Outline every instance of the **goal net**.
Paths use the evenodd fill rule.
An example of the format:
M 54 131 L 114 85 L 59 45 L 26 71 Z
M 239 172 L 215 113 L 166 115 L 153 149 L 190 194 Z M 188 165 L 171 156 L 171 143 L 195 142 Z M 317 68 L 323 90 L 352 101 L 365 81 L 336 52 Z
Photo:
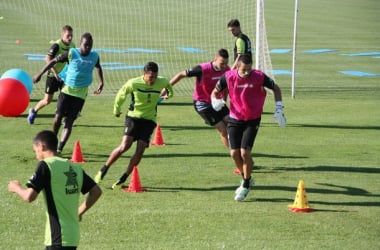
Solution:
M 269 48 L 267 39 L 265 22 L 264 9 L 264 0 L 256 0 L 256 41 L 255 68 L 261 70 L 274 80 L 274 74 L 272 65 L 271 60 Z
M 141 75 L 144 64 L 148 61 L 156 61 L 160 67 L 159 74 L 169 79 L 178 72 L 204 62 L 212 60 L 217 50 L 224 47 L 230 52 L 230 65 L 233 60 L 233 46 L 235 38 L 228 32 L 227 24 L 230 19 L 237 18 L 241 22 L 242 31 L 250 37 L 252 41 L 256 40 L 255 33 L 256 14 L 255 1 L 251 0 L 216 0 L 212 1 L 196 0 L 189 1 L 179 0 L 106 0 L 62 0 L 58 2 L 49 0 L 8 0 L 0 2 L 0 6 L 4 13 L 10 13 L 7 18 L 16 17 L 15 31 L 22 42 L 23 49 L 19 65 L 5 65 L 3 71 L 9 68 L 22 68 L 32 75 L 36 73 L 45 63 L 43 61 L 51 42 L 57 40 L 60 36 L 62 26 L 67 24 L 72 26 L 74 30 L 74 42 L 79 48 L 79 40 L 82 33 L 89 32 L 94 36 L 94 49 L 99 53 L 104 73 L 105 83 L 104 94 L 113 96 L 128 79 Z M 194 79 L 185 78 L 175 86 L 176 96 L 182 96 L 193 95 Z M 39 84 L 35 87 L 39 95 L 43 90 L 44 84 Z M 267 49 L 265 38 L 259 49 Z M 271 72 L 264 68 L 259 68 L 267 72 Z M 91 87 L 95 88 L 96 84 Z

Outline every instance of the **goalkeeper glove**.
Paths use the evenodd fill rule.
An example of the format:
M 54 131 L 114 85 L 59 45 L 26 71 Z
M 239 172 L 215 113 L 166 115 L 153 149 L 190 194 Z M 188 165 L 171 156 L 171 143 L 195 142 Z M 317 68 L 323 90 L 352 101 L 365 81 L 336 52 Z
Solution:
M 286 119 L 283 112 L 282 107 L 283 109 L 282 103 L 281 101 L 277 101 L 276 104 L 276 110 L 273 116 L 273 120 L 277 122 L 278 123 L 280 127 L 285 127 L 286 123 Z
M 216 111 L 220 111 L 223 107 L 225 105 L 225 101 L 222 99 L 213 98 L 211 99 L 212 103 L 211 103 L 214 110 Z

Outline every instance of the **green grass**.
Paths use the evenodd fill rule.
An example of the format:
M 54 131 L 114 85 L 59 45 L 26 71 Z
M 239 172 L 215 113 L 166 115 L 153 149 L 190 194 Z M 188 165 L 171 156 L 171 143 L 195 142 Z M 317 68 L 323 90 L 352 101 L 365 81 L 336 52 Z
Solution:
M 379 59 L 371 57 L 348 57 L 340 54 L 379 51 L 380 25 L 377 16 L 380 6 L 376 0 L 353 1 L 354 0 L 300 2 L 298 43 L 296 100 L 290 98 L 290 76 L 275 76 L 283 91 L 285 111 L 288 121 L 287 127 L 283 129 L 272 123 L 271 118 L 274 106 L 272 96 L 268 96 L 260 130 L 253 151 L 253 158 L 260 168 L 253 173 L 256 184 L 245 202 L 238 203 L 233 200 L 234 191 L 240 180 L 233 172 L 233 163 L 214 129 L 207 127 L 193 110 L 191 96 L 178 96 L 159 105 L 158 119 L 166 146 L 150 146 L 138 167 L 142 185 L 149 191 L 142 193 L 128 193 L 121 191 L 113 191 L 109 188 L 125 169 L 134 147 L 112 166 L 102 185 L 104 193 L 100 200 L 85 216 L 81 225 L 82 235 L 79 249 L 298 249 L 376 249 L 380 247 L 379 241 L 380 187 L 378 183 L 380 172 L 380 119 L 379 102 L 380 94 L 379 77 L 354 77 L 341 74 L 339 70 L 358 70 L 379 73 Z M 25 114 L 15 118 L 0 117 L 0 182 L 2 186 L 0 194 L 0 249 L 42 249 L 45 219 L 42 196 L 29 205 L 7 191 L 7 183 L 14 178 L 25 183 L 35 168 L 36 162 L 31 145 L 31 138 L 40 130 L 50 128 L 55 107 L 55 103 L 42 110 L 33 127 L 27 124 Z M 111 116 L 115 88 L 102 96 L 89 96 L 82 114 L 64 151 L 64 157 L 70 157 L 76 139 L 80 140 L 83 153 L 87 161 L 82 167 L 93 177 L 105 161 L 113 148 L 120 143 L 124 119 Z M 23 33 L 41 50 L 46 50 L 46 43 L 39 44 L 39 36 L 22 21 L 27 19 L 24 14 L 11 17 L 9 13 L 24 13 L 23 9 L 11 9 L 11 3 L 1 3 L 9 12 L 1 13 L 6 19 L 0 21 L 2 33 L 0 72 L 18 65 L 33 73 L 43 64 L 27 62 L 21 55 L 32 48 L 16 46 L 17 33 Z M 265 2 L 269 45 L 273 48 L 292 48 L 293 1 L 276 0 Z M 311 213 L 291 213 L 287 206 L 293 203 L 300 179 L 305 181 L 308 202 L 316 210 Z M 271 55 L 274 69 L 291 69 L 291 54 Z M 142 73 L 138 70 L 131 72 L 105 72 L 106 79 L 116 79 L 108 86 L 117 87 L 116 78 L 123 82 L 130 77 Z M 183 58 L 176 60 L 175 71 L 203 61 L 192 54 L 191 60 Z M 336 52 L 312 55 L 301 53 L 304 49 L 336 48 Z M 43 82 L 32 93 L 30 107 L 42 96 Z M 171 78 L 173 69 L 167 68 L 162 74 Z

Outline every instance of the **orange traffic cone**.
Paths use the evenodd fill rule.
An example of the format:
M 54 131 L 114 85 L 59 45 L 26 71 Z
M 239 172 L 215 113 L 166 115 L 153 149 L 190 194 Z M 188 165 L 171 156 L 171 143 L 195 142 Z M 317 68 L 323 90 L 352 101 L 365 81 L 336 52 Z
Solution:
M 137 166 L 134 166 L 132 173 L 132 175 L 129 187 L 122 189 L 126 192 L 143 192 L 147 190 L 143 188 L 142 188 L 138 172 L 138 170 Z
M 235 168 L 233 172 L 234 174 L 239 175 L 241 174 L 240 170 L 237 168 Z
M 76 140 L 74 147 L 73 153 L 72 155 L 71 162 L 78 163 L 82 163 L 86 162 L 84 158 L 83 157 L 80 144 L 79 141 L 80 140 Z
M 306 192 L 303 180 L 300 180 L 298 186 L 297 191 L 294 202 L 292 205 L 289 205 L 289 209 L 294 212 L 312 212 L 313 210 L 314 209 L 310 208 L 307 200 Z
M 163 140 L 161 129 L 159 124 L 157 124 L 156 129 L 155 136 L 153 142 L 152 141 L 151 145 L 165 145 L 164 141 Z

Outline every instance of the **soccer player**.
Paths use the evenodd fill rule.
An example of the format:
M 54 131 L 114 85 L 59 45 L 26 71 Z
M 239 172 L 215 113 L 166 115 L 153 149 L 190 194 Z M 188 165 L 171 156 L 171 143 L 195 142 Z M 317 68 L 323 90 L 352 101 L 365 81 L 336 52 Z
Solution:
M 182 79 L 186 77 L 196 77 L 193 98 L 195 111 L 201 116 L 205 123 L 216 128 L 220 135 L 223 144 L 228 148 L 228 144 L 227 131 L 226 127 L 229 110 L 225 104 L 220 111 L 215 111 L 211 105 L 211 93 L 220 77 L 230 69 L 228 65 L 228 57 L 229 59 L 228 51 L 224 49 L 219 49 L 216 54 L 212 62 L 206 62 L 178 73 L 170 80 L 171 85 L 173 86 Z
M 121 107 L 129 94 L 131 97 L 131 103 L 127 114 L 125 118 L 125 127 L 120 145 L 114 148 L 106 162 L 94 178 L 98 184 L 102 181 L 111 165 L 125 152 L 130 149 L 135 140 L 137 143 L 135 151 L 129 162 L 127 169 L 117 181 L 112 185 L 112 189 L 120 189 L 132 171 L 134 166 L 137 166 L 142 158 L 145 150 L 149 145 L 151 136 L 156 125 L 157 109 L 157 103 L 164 88 L 168 90 L 168 97 L 173 97 L 173 89 L 168 80 L 158 75 L 158 65 L 154 62 L 148 62 L 144 67 L 144 71 L 143 75 L 129 80 L 122 86 L 115 97 L 113 113 L 118 118 L 121 114 Z
M 276 105 L 276 110 L 273 118 L 277 121 L 280 126 L 285 126 L 286 120 L 282 108 L 282 97 L 280 88 L 273 80 L 260 71 L 252 69 L 252 57 L 249 55 L 241 55 L 238 60 L 237 69 L 228 71 L 220 80 L 217 84 L 211 95 L 213 108 L 218 111 L 224 104 L 223 100 L 217 99 L 218 94 L 228 88 L 228 93 L 230 100 L 230 110 L 227 129 L 230 146 L 230 153 L 235 165 L 241 171 L 243 179 L 235 192 L 235 200 L 240 201 L 244 200 L 249 192 L 254 182 L 251 173 L 254 164 L 251 153 L 258 130 L 260 125 L 261 117 L 266 96 L 266 92 L 264 87 L 273 91 Z
M 86 173 L 80 166 L 58 156 L 56 151 L 57 149 L 58 140 L 54 132 L 46 130 L 37 133 L 33 140 L 33 147 L 38 163 L 34 173 L 27 183 L 25 188 L 22 187 L 20 182 L 16 180 L 10 181 L 8 185 L 8 191 L 16 193 L 20 198 L 26 202 L 33 202 L 42 190 L 47 211 L 46 214 L 47 221 L 45 231 L 45 241 L 46 249 L 76 249 L 79 243 L 80 237 L 80 230 L 79 222 L 86 211 L 94 205 L 102 194 L 100 187 Z M 85 194 L 89 193 L 83 203 L 79 205 L 80 193 Z
M 234 62 L 231 68 L 235 70 L 237 63 L 240 56 L 246 54 L 252 56 L 251 46 L 251 42 L 248 36 L 242 33 L 239 20 L 237 19 L 233 19 L 228 22 L 227 27 L 228 29 L 234 37 L 236 37 L 234 48 Z
M 61 126 L 63 117 L 65 117 L 64 127 L 58 147 L 58 153 L 60 154 L 69 138 L 72 131 L 73 124 L 83 107 L 88 93 L 88 89 L 92 82 L 93 76 L 92 78 L 93 71 L 95 68 L 99 82 L 97 90 L 94 91 L 94 94 L 101 94 L 103 87 L 103 73 L 99 56 L 96 51 L 92 51 L 93 41 L 92 35 L 89 33 L 85 33 L 81 36 L 80 43 L 80 48 L 72 48 L 68 51 L 56 57 L 43 67 L 43 68 L 37 75 L 33 77 L 33 82 L 35 83 L 39 81 L 44 73 L 58 63 L 63 62 L 68 62 L 65 83 L 58 98 L 57 107 L 53 124 L 53 130 L 57 135 Z
M 28 124 L 33 124 L 39 110 L 50 104 L 53 98 L 55 92 L 60 91 L 64 83 L 62 79 L 60 78 L 59 73 L 62 71 L 67 62 L 57 63 L 57 64 L 49 70 L 46 80 L 45 89 L 45 93 L 44 98 L 39 101 L 33 108 L 29 109 L 29 113 L 27 118 Z M 46 63 L 48 63 L 55 57 L 66 52 L 71 48 L 75 48 L 74 42 L 72 42 L 73 34 L 73 30 L 71 26 L 65 25 L 62 29 L 61 38 L 54 42 L 51 46 L 45 58 Z

